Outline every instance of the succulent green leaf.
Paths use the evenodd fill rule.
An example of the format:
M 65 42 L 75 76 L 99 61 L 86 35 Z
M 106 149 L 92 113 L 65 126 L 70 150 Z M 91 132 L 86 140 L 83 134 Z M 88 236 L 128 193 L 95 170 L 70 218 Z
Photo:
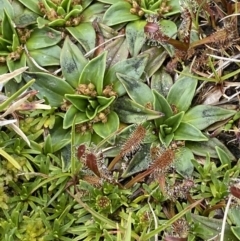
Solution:
M 60 32 L 48 27 L 42 28 L 44 29 L 35 28 L 31 34 L 31 38 L 29 38 L 26 44 L 28 50 L 32 50 L 44 48 L 52 46 L 58 44 L 61 40 L 62 39 L 61 32 Z
M 66 93 L 72 94 L 74 93 L 74 89 L 66 82 L 60 78 L 57 77 L 47 73 L 35 72 L 33 73 L 25 73 L 24 72 L 23 77 L 27 82 L 34 78 L 37 81 L 33 84 L 32 88 L 39 91 L 38 95 L 41 99 L 46 97 L 49 103 L 52 107 L 59 107 L 61 104 Z
M 94 99 L 90 99 L 89 102 L 90 106 L 94 109 L 98 107 L 99 105 L 98 101 Z
M 14 28 L 13 23 L 8 13 L 8 11 L 7 13 L 5 9 L 4 12 L 1 26 L 2 28 L 2 37 L 7 40 L 11 41 L 13 40 L 13 36 L 14 32 L 16 35 L 16 32 Z
M 96 4 L 92 4 L 91 3 L 94 1 L 92 0 L 85 0 L 83 1 L 82 1 L 81 5 L 84 10 L 87 6 L 88 7 L 90 4 L 92 5 L 90 7 L 93 5 L 94 5 Z
M 55 124 L 53 129 L 50 130 L 50 134 L 52 139 L 52 144 L 53 152 L 55 152 L 62 149 L 65 146 L 69 144 L 71 140 L 71 136 L 69 131 L 62 128 L 63 124 L 63 119 L 58 116 L 56 116 L 55 120 Z
M 27 8 L 36 13 L 40 15 L 42 14 L 40 11 L 38 4 L 39 1 L 33 0 L 27 0 L 29 1 L 23 0 L 19 0 L 19 2 L 20 2 Z M 2 4 L 0 5 L 1 7 L 2 5 Z
M 12 50 L 14 51 L 18 51 L 16 50 L 20 47 L 20 43 L 18 37 L 18 36 L 15 32 L 12 37 L 12 41 L 13 39 L 12 44 Z
M 98 123 L 93 124 L 93 129 L 97 135 L 98 135 L 104 139 L 106 138 L 113 133 L 118 130 L 119 126 L 119 119 L 117 114 L 113 111 L 107 115 L 107 122 L 105 123 L 98 122 Z
M 40 17 L 38 17 L 37 20 L 37 25 L 39 29 L 45 28 L 44 27 L 49 25 L 50 21 L 44 18 Z
M 213 238 L 219 235 L 220 232 L 222 227 L 222 220 L 217 219 L 213 218 L 210 218 L 194 214 L 191 214 L 191 216 L 194 222 L 200 224 L 198 228 L 198 237 L 202 238 L 204 240 L 208 240 Z M 231 227 L 228 223 L 226 223 L 224 231 L 224 240 L 228 241 L 226 240 L 236 241 L 238 240 L 234 235 L 232 232 Z
M 14 23 L 15 23 L 17 27 L 22 28 L 23 28 L 32 24 L 36 23 L 37 19 L 39 16 L 39 15 L 31 11 L 26 8 L 25 10 L 18 15 L 16 16 L 18 17 L 14 18 Z
M 115 73 L 119 73 L 128 75 L 129 77 L 133 77 L 137 79 L 141 79 L 140 78 L 143 73 L 148 60 L 148 56 L 146 55 L 142 55 L 140 56 L 131 58 L 120 62 L 111 67 L 107 72 L 105 76 L 104 83 L 106 85 L 108 85 L 113 84 L 113 88 L 118 94 L 120 96 L 126 93 L 125 89 L 121 83 L 118 79 Z
M 3 55 L 7 56 L 9 52 L 8 47 L 8 46 L 12 44 L 12 42 L 7 40 L 0 37 L 0 51 L 1 55 Z
M 143 52 L 142 54 L 145 54 L 149 56 L 148 58 L 149 60 L 147 64 L 145 69 L 145 73 L 146 73 L 148 77 L 151 77 L 162 65 L 168 55 L 164 48 L 153 47 Z
M 194 167 L 193 163 L 190 161 L 195 158 L 192 152 L 189 148 L 185 147 L 182 148 L 180 148 L 175 155 L 176 155 L 176 159 L 174 163 L 174 165 L 176 169 L 176 171 L 184 177 L 186 178 L 191 177 L 193 173 Z
M 203 135 L 201 131 L 199 129 L 192 125 L 187 123 L 183 123 L 183 122 L 179 125 L 178 129 L 174 132 L 174 140 L 186 140 L 199 142 L 202 141 L 206 141 L 209 139 L 204 135 Z
M 184 115 L 184 114 L 183 110 L 182 112 L 176 114 L 170 117 L 166 120 L 165 120 L 164 124 L 165 124 L 170 127 L 172 128 L 172 132 L 174 132 L 179 126 L 181 122 Z
M 168 93 L 170 89 L 173 84 L 173 80 L 171 76 L 167 72 L 164 68 L 162 68 L 159 70 L 154 74 L 153 75 L 151 81 L 151 89 L 155 89 L 155 90 L 166 98 Z
M 231 224 L 239 227 L 240 225 L 240 211 L 238 207 L 239 206 L 234 206 L 230 208 L 228 212 L 228 216 L 230 221 L 231 221 Z
M 57 19 L 55 20 L 54 20 L 48 23 L 46 26 L 53 27 L 63 27 L 65 25 L 66 21 L 65 19 Z M 39 28 L 41 28 L 40 25 Z
M 178 79 L 171 88 L 167 97 L 167 100 L 169 104 L 176 106 L 178 111 L 184 111 L 186 112 L 189 108 L 192 102 L 192 101 L 195 91 L 198 82 L 199 81 L 195 78 L 190 77 L 183 74 L 181 75 L 180 75 Z M 187 68 L 183 71 L 189 73 L 189 69 Z
M 83 7 L 82 4 L 80 5 L 80 4 L 76 4 L 76 5 L 72 6 L 72 8 L 73 10 L 77 9 L 77 10 L 81 10 L 81 12 L 83 11 L 84 8 Z M 74 16 L 77 17 L 78 15 Z M 86 6 L 86 4 L 84 4 Z M 86 2 L 86 1 L 85 1 Z M 71 4 L 71 3 L 70 4 Z M 70 6 L 71 6 L 71 5 Z
M 149 10 L 154 11 L 158 10 L 161 6 L 161 1 L 149 1 L 151 2 L 147 1 L 142 1 L 141 6 L 148 9 Z
M 133 77 L 128 77 L 130 76 L 118 73 L 117 72 L 117 76 L 125 88 L 128 94 L 132 100 L 139 104 L 143 106 L 145 106 L 150 103 L 153 103 L 154 98 L 151 89 L 144 83 Z
M 71 142 L 71 144 L 66 145 L 62 148 L 60 152 L 61 152 L 62 166 L 62 170 L 63 172 L 67 172 L 71 170 L 72 173 L 76 173 L 76 160 L 74 154 L 73 156 L 74 150 L 75 150 L 73 146 L 74 146 L 76 142 L 74 137 L 75 135 L 75 126 L 73 126 L 71 132 L 71 138 L 74 138 L 74 142 L 73 140 Z M 64 130 L 69 132 L 71 131 L 68 130 Z
M 150 155 L 146 155 L 146 153 L 149 153 L 150 147 L 151 143 L 142 145 L 140 149 L 136 153 L 130 161 L 130 162 L 123 174 L 120 176 L 123 178 L 125 178 L 133 175 L 139 172 L 146 170 L 149 166 L 149 165 L 152 161 L 151 157 Z
M 85 122 L 89 120 L 85 112 L 80 112 L 77 108 L 72 105 L 67 111 L 64 117 L 63 124 L 63 128 L 66 129 L 71 127 L 73 123 L 73 121 L 76 115 L 75 124 L 80 124 Z
M 87 132 L 82 133 L 78 134 L 80 133 L 76 133 L 76 137 L 75 141 L 76 145 L 84 144 L 86 145 L 90 145 L 90 144 L 92 140 L 93 135 L 90 130 L 85 131 Z
M 165 124 L 161 124 L 163 125 L 160 125 L 159 130 L 159 134 L 163 137 L 167 136 L 166 135 L 171 133 L 172 128 Z
M 185 115 L 183 119 L 183 122 L 193 125 L 199 129 L 202 130 L 206 128 L 212 124 L 216 122 L 224 120 L 229 118 L 236 114 L 236 111 L 232 110 L 228 110 L 220 107 L 215 106 L 203 105 L 197 105 L 189 110 Z
M 67 20 L 71 17 L 76 17 L 82 12 L 82 8 L 79 4 L 78 6 L 78 10 L 77 8 L 73 9 L 66 15 L 64 19 Z
M 115 1 L 117 0 L 99 0 L 99 2 L 106 3 L 111 5 L 117 2 Z M 123 2 L 125 0 L 121 0 L 118 2 L 122 2 L 121 1 Z
M 94 132 L 92 133 L 91 134 L 91 144 L 94 145 L 98 145 L 103 139 L 98 135 Z
M 92 22 L 97 18 L 99 18 L 99 16 L 103 15 L 103 14 L 106 10 L 106 5 L 102 3 L 95 3 L 93 4 L 92 4 L 84 10 L 82 14 L 81 15 L 81 16 L 85 23 L 86 22 Z M 85 2 L 87 3 L 85 0 L 83 3 L 83 8 L 85 8 L 86 7 Z
M 222 149 L 227 155 L 230 160 L 236 160 L 236 157 L 229 151 L 225 145 L 216 138 L 209 138 L 209 140 L 208 141 L 200 142 L 194 142 L 190 141 L 186 142 L 186 146 L 195 154 L 201 156 L 205 156 L 209 154 L 211 158 L 219 158 L 218 154 L 216 151 L 216 146 Z
M 231 169 L 231 162 L 227 154 L 224 150 L 217 146 L 216 147 L 216 151 L 220 160 L 223 165 L 226 165 L 227 164 L 229 169 Z
M 240 226 L 231 226 L 231 230 L 234 235 L 236 236 L 237 240 L 240 240 Z
M 176 38 L 177 28 L 176 24 L 173 21 L 169 20 L 160 20 L 159 23 L 160 29 L 162 30 L 163 34 L 170 37 L 171 38 Z M 173 46 L 172 46 L 168 44 L 161 45 L 172 58 L 174 55 L 174 50 Z M 150 44 L 151 46 L 151 40 L 149 40 Z
M 144 126 L 146 130 L 146 134 L 144 138 L 143 143 L 153 143 L 153 142 L 158 140 L 158 136 L 156 134 L 156 130 L 155 125 L 151 122 L 147 121 L 147 122 L 141 124 Z
M 103 52 L 103 53 L 90 61 L 84 68 L 80 76 L 79 80 L 79 84 L 86 84 L 91 83 L 95 85 L 98 95 L 100 95 L 102 94 L 103 86 L 103 80 L 105 71 L 106 63 L 106 57 L 107 53 L 105 52 Z
M 1 66 L 0 67 L 0 75 L 4 74 L 8 72 L 8 67 L 5 65 Z M 5 85 L 6 87 L 6 84 Z
M 173 21 L 169 20 L 166 20 L 164 19 L 159 22 L 159 23 L 161 31 L 166 35 L 172 38 L 174 36 L 176 36 L 177 31 L 177 27 L 175 23 Z
M 130 22 L 126 27 L 126 39 L 128 44 L 128 48 L 131 55 L 132 56 L 137 56 L 140 51 L 142 47 L 145 42 L 145 38 L 144 27 L 146 25 L 146 21 L 140 20 L 138 21 Z
M 82 23 L 76 27 L 70 27 L 66 28 L 71 35 L 80 43 L 86 52 L 88 52 L 94 48 L 96 44 L 96 33 L 91 23 Z
M 62 6 L 57 7 L 57 10 L 56 11 L 58 15 L 60 15 L 65 16 L 66 14 L 66 12 Z
M 170 133 L 166 135 L 161 132 L 159 132 L 159 138 L 161 142 L 161 143 L 165 145 L 165 147 L 168 147 L 172 141 L 174 137 L 174 133 Z
M 154 108 L 154 110 L 159 111 L 165 114 L 164 115 L 162 118 L 158 119 L 155 120 L 155 125 L 158 126 L 159 126 L 164 123 L 166 119 L 167 119 L 173 115 L 173 112 L 170 105 L 168 103 L 166 99 L 159 93 L 155 90 L 153 89 L 154 100 L 153 104 Z
M 125 226 L 126 230 L 125 234 L 124 232 L 123 240 L 130 240 L 132 239 L 131 234 L 132 236 L 132 230 L 133 232 L 132 227 L 132 222 L 134 219 L 132 217 L 132 212 L 129 212 L 127 222 Z
M 10 72 L 14 72 L 13 71 L 26 66 L 26 55 L 24 52 L 21 56 L 20 60 L 16 61 L 15 61 L 8 59 L 7 60 L 7 65 Z M 21 74 L 14 77 L 14 78 L 18 84 L 19 83 L 20 83 L 22 79 L 22 75 Z
M 28 68 L 28 71 L 31 72 L 42 72 L 43 70 L 41 67 L 36 64 L 36 61 L 35 63 L 33 57 L 32 59 L 30 55 L 26 55 L 26 60 Z
M 170 4 L 171 8 L 171 11 L 168 12 L 164 14 L 164 17 L 174 15 L 181 12 L 182 6 L 181 8 L 179 0 L 171 0 Z
M 112 104 L 115 99 L 115 97 L 113 96 L 108 98 L 103 96 L 97 96 L 97 99 L 100 106 L 99 107 L 99 112 L 100 112 L 108 107 Z
M 71 94 L 67 94 L 66 93 L 65 98 L 69 101 L 79 110 L 83 112 L 85 112 L 87 107 L 88 106 L 90 97 L 85 96 L 81 95 Z
M 60 57 L 60 62 L 62 70 L 63 76 L 67 79 L 65 80 L 75 88 L 77 87 L 78 83 L 79 77 L 83 69 L 86 65 L 87 64 L 87 60 L 77 46 L 67 37 L 64 42 L 64 43 Z
M 95 107 L 97 108 L 92 108 L 91 104 L 90 106 L 89 104 L 88 107 L 86 110 L 86 116 L 87 116 L 89 120 L 91 120 L 95 118 L 97 113 L 98 113 L 99 106 Z
M 53 153 L 52 142 L 51 137 L 52 136 L 48 134 L 44 142 L 43 149 L 44 154 Z
M 117 113 L 119 117 L 120 121 L 124 122 L 125 123 L 140 123 L 144 122 L 148 120 L 151 120 L 159 118 L 162 116 L 162 113 L 157 111 L 151 110 L 147 108 L 142 106 L 126 97 L 121 97 L 123 98 L 118 98 L 114 103 L 114 109 Z
M 111 26 L 122 23 L 127 22 L 134 21 L 140 19 L 140 17 L 136 15 L 130 13 L 131 5 L 130 3 L 121 1 L 112 5 L 105 13 L 103 19 L 103 23 L 109 26 Z
M 57 45 L 46 48 L 33 50 L 29 51 L 30 56 L 41 66 L 55 66 L 60 64 L 60 57 L 59 57 L 61 52 L 61 48 Z
M 69 0 L 63 0 L 62 2 L 61 0 L 60 6 L 68 12 L 70 8 L 70 5 L 71 1 Z
M 108 52 L 107 59 L 107 63 L 106 68 L 107 70 L 111 67 L 115 65 L 117 63 L 123 61 L 127 59 L 129 55 L 128 47 L 127 46 L 127 42 L 125 38 L 123 37 L 122 37 L 114 40 L 105 47 L 105 48 Z M 105 29 L 105 26 L 104 27 Z M 109 33 L 108 34 L 109 36 Z
M 41 0 L 44 5 L 46 10 L 49 11 L 51 11 L 52 7 L 55 11 L 57 9 L 57 5 L 52 1 L 48 0 Z
M 0 149 L 0 155 L 2 156 L 13 165 L 16 169 L 21 170 L 22 168 L 20 165 L 14 158 L 1 148 Z
M 0 20 L 3 20 L 4 16 L 4 13 L 7 12 L 10 18 L 11 16 L 11 19 L 14 15 L 14 11 L 12 6 L 10 2 L 5 0 L 0 0 Z

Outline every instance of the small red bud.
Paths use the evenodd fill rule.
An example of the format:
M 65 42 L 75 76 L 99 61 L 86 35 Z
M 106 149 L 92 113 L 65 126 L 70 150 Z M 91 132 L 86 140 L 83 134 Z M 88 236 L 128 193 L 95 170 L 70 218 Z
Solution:
M 152 23 L 148 22 L 145 26 L 144 28 L 144 32 L 149 33 L 154 33 L 158 31 L 159 31 L 159 25 L 156 23 Z
M 78 148 L 77 152 L 77 156 L 79 160 L 80 160 L 84 153 L 85 153 L 86 147 L 85 145 L 80 145 Z
M 231 186 L 230 189 L 231 194 L 235 197 L 239 199 L 240 199 L 240 188 L 239 188 L 235 186 Z
M 92 153 L 88 153 L 90 154 L 87 154 L 86 159 L 86 166 L 92 171 L 99 177 L 101 176 L 99 171 L 98 169 L 97 160 L 96 156 Z

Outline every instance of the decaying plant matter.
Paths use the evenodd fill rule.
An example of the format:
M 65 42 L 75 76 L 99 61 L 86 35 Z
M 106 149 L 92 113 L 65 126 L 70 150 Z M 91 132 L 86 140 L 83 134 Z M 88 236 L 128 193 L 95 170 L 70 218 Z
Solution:
M 150 43 L 159 45 L 164 44 L 169 44 L 173 46 L 175 51 L 175 57 L 168 65 L 171 72 L 176 66 L 177 62 L 193 60 L 192 67 L 193 71 L 205 70 L 208 65 L 208 58 L 207 54 L 219 54 L 224 55 L 226 51 L 230 49 L 233 54 L 240 41 L 237 24 L 237 17 L 235 16 L 226 18 L 222 14 L 218 27 L 215 26 L 216 22 L 212 23 L 213 32 L 207 36 L 202 36 L 201 33 L 205 31 L 203 30 L 206 25 L 200 26 L 196 29 L 201 39 L 193 41 L 189 40 L 191 39 L 192 23 L 197 19 L 202 18 L 197 15 L 202 11 L 205 10 L 208 15 L 209 13 L 212 20 L 214 13 L 217 17 L 219 12 L 218 12 L 216 6 L 213 11 L 207 3 L 198 3 L 197 1 L 191 6 L 193 1 L 189 4 L 182 4 L 181 23 L 177 32 L 178 41 L 172 36 L 170 37 L 165 35 L 158 23 L 159 20 L 157 15 L 150 15 L 147 20 L 148 22 L 144 28 L 144 30 Z M 229 10 L 234 7 L 229 2 L 226 7 L 227 13 L 225 14 L 231 14 L 235 11 Z M 201 10 L 197 10 L 193 8 L 195 4 L 200 5 Z

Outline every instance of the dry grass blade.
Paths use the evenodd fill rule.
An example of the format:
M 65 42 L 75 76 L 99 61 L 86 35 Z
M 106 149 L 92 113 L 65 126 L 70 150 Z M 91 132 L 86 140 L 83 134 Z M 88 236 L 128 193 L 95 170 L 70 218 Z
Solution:
M 8 106 L 7 110 L 0 116 L 0 118 L 2 118 L 10 114 L 11 114 L 19 108 L 30 96 L 30 95 L 31 94 L 25 96 L 25 97 L 18 100 L 13 103 L 12 105 Z
M 231 62 L 234 62 L 239 63 L 240 61 L 240 60 L 233 57 L 234 58 L 231 58 L 223 57 L 211 54 L 206 54 L 209 56 L 217 59 L 224 60 Z M 239 54 L 235 56 L 235 57 L 239 57 Z
M 29 139 L 27 137 L 23 132 L 17 125 L 13 124 L 9 124 L 8 126 L 10 126 L 18 135 L 22 137 L 24 141 L 28 144 L 29 148 L 31 145 Z
M 0 126 L 3 126 L 15 123 L 18 121 L 16 119 L 6 120 L 5 119 L 1 119 L 0 122 Z
M 141 173 L 136 176 L 125 185 L 125 188 L 130 188 L 136 183 L 140 181 L 144 178 L 152 173 L 153 173 L 153 169 L 151 168 L 148 169 L 142 173 Z
M 0 83 L 3 84 L 10 80 L 11 79 L 22 73 L 29 68 L 27 67 L 24 67 L 20 68 L 10 73 L 0 75 Z

